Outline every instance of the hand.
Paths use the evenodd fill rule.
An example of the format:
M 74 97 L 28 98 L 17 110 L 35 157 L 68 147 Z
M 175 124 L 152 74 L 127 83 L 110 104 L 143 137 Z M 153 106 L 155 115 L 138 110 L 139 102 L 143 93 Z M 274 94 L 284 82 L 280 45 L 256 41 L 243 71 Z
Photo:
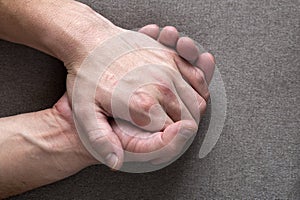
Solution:
M 116 133 L 121 142 L 122 147 L 127 151 L 134 153 L 143 153 L 139 156 L 129 157 L 127 161 L 147 161 L 152 160 L 153 165 L 169 161 L 174 156 L 176 156 L 186 143 L 187 141 L 193 135 L 180 136 L 173 140 L 177 134 L 180 127 L 180 122 L 174 124 L 166 129 L 162 132 L 151 133 L 137 127 L 128 122 L 122 120 L 117 122 L 111 119 L 109 121 L 113 131 Z M 71 107 L 66 94 L 54 105 L 51 112 L 57 124 L 55 125 L 60 127 L 60 130 L 64 130 L 62 134 L 68 139 L 61 141 L 56 141 L 57 144 L 63 144 L 66 146 L 72 146 L 75 152 L 72 156 L 68 155 L 68 159 L 63 159 L 55 160 L 55 163 L 60 163 L 60 166 L 64 166 L 64 170 L 72 173 L 93 164 L 97 164 L 98 162 L 83 146 L 78 136 L 73 119 Z M 164 157 L 161 155 L 153 155 L 145 156 L 145 153 L 150 153 L 162 148 L 169 144 L 169 147 L 175 147 L 175 149 L 169 148 L 164 153 L 171 157 Z M 138 137 L 132 137 L 138 135 Z
M 112 167 L 120 167 L 123 161 L 123 150 L 120 142 L 114 131 L 110 127 L 106 117 L 111 117 L 123 119 L 132 123 L 148 131 L 162 131 L 176 122 L 181 121 L 181 131 L 189 131 L 195 134 L 200 118 L 200 113 L 204 112 L 206 105 L 205 99 L 196 92 L 181 76 L 179 72 L 191 66 L 181 60 L 177 54 L 155 41 L 141 34 L 131 32 L 121 39 L 116 39 L 116 46 L 120 48 L 127 44 L 134 43 L 129 48 L 124 50 L 129 52 L 134 44 L 142 48 L 145 44 L 152 45 L 159 50 L 151 50 L 138 49 L 116 60 L 108 60 L 107 64 L 114 61 L 107 69 L 105 59 L 118 49 L 105 48 L 105 44 L 101 46 L 105 50 L 95 47 L 94 51 L 89 53 L 86 59 L 80 67 L 76 66 L 69 66 L 70 72 L 67 79 L 67 89 L 69 96 L 72 100 L 76 120 L 84 138 L 83 141 L 88 141 L 84 144 L 90 152 L 95 152 L 93 156 Z M 208 95 L 206 82 L 204 80 L 200 92 Z M 194 83 L 195 76 L 186 76 L 188 81 Z M 106 42 L 110 44 L 114 42 L 115 38 Z M 127 40 L 125 44 L 120 44 L 119 41 Z M 139 38 L 139 40 L 135 40 L 131 38 Z M 111 158 L 115 158 L 112 162 Z
M 61 137 L 59 137 L 55 140 L 49 141 L 53 147 L 54 152 L 57 146 L 62 147 L 65 149 L 71 149 L 67 152 L 59 154 L 62 156 L 52 156 L 57 159 L 51 162 L 55 163 L 59 163 L 60 167 L 65 168 L 62 170 L 71 174 L 75 173 L 80 170 L 91 165 L 99 163 L 98 161 L 86 150 L 81 141 L 76 130 L 72 114 L 72 110 L 66 92 L 50 110 L 50 117 L 44 122 L 48 124 L 53 124 L 54 127 L 59 127 Z M 63 158 L 58 160 L 57 158 Z
M 118 162 L 108 159 L 108 166 L 120 167 L 123 160 L 123 153 L 120 141 L 107 121 L 107 116 L 116 116 L 129 121 L 147 130 L 164 130 L 170 125 L 176 123 L 182 115 L 185 120 L 193 123 L 193 130 L 197 127 L 197 122 L 199 118 L 199 110 L 205 110 L 205 100 L 208 96 L 207 84 L 202 81 L 200 89 L 198 80 L 203 80 L 203 72 L 200 76 L 202 79 L 194 78 L 199 77 L 199 71 L 185 69 L 193 69 L 174 53 L 166 52 L 140 50 L 118 59 L 104 75 L 100 82 L 94 80 L 89 76 L 81 76 L 80 79 L 87 85 L 97 86 L 96 95 L 94 100 L 91 95 L 83 96 L 82 100 L 87 100 L 82 106 L 74 109 L 79 109 L 79 117 L 82 122 L 83 132 L 88 133 L 89 139 L 94 142 L 94 147 L 101 145 L 101 148 L 97 148 L 95 153 L 103 158 L 110 157 L 111 153 L 117 154 Z M 25 7 L 23 1 L 7 0 L 1 6 L 4 15 L 11 16 L 0 22 L 6 29 L 0 30 L 0 37 L 14 42 L 21 43 L 36 48 L 56 57 L 63 61 L 68 70 L 68 93 L 71 98 L 72 86 L 82 63 L 100 43 L 125 31 L 117 27 L 84 4 L 75 1 L 65 0 L 60 1 L 52 0 L 34 0 L 27 2 Z M 137 61 L 142 64 L 157 64 L 167 66 L 159 73 L 151 67 L 143 73 L 153 80 L 152 85 L 135 90 L 142 80 L 129 86 L 130 90 L 134 90 L 134 95 L 128 105 L 130 109 L 130 115 L 122 115 L 122 108 L 114 113 L 110 105 L 111 99 L 118 105 L 127 105 L 126 99 L 119 93 L 113 92 L 114 82 L 120 81 L 123 75 L 127 75 L 137 70 Z M 149 107 L 157 117 L 152 119 L 167 119 L 165 123 L 154 123 L 150 126 L 145 127 L 149 122 L 148 111 Z M 170 74 L 175 74 L 176 70 L 181 72 L 186 80 L 174 78 Z M 88 124 L 96 120 L 86 120 L 96 116 L 98 120 L 96 124 Z M 97 108 L 92 114 L 87 110 L 95 106 Z M 169 102 L 167 98 L 171 99 L 172 105 L 164 111 Z M 191 76 L 184 71 L 196 72 Z M 140 101 L 147 98 L 146 104 Z M 109 78 L 112 73 L 115 77 Z M 128 78 L 137 78 L 132 75 Z M 141 48 L 144 44 L 138 44 Z M 186 102 L 193 100 L 190 104 Z M 110 80 L 105 83 L 105 79 Z M 197 92 L 203 96 L 198 95 Z
M 76 121 L 81 129 L 80 132 L 84 136 L 85 145 L 88 149 L 96 158 L 114 168 L 120 168 L 124 159 L 123 150 L 121 142 L 108 122 L 107 117 L 119 118 L 127 121 L 147 131 L 162 131 L 171 125 L 181 121 L 179 131 L 189 131 L 188 135 L 196 132 L 198 123 L 200 119 L 200 113 L 204 112 L 206 105 L 205 99 L 200 94 L 207 98 L 208 90 L 206 82 L 202 82 L 200 87 L 194 76 L 185 76 L 186 80 L 182 79 L 178 72 L 184 72 L 186 68 L 191 68 L 190 64 L 184 61 L 174 52 L 155 41 L 148 38 L 144 37 L 137 33 L 130 33 L 141 39 L 136 40 L 128 35 L 122 38 L 128 43 L 132 43 L 131 48 L 134 44 L 141 48 L 145 46 L 145 42 L 160 49 L 151 51 L 142 49 L 139 49 L 124 56 L 116 60 L 108 60 L 114 62 L 107 68 L 101 65 L 104 60 L 124 45 L 117 43 L 111 46 L 117 45 L 104 50 L 97 47 L 102 44 L 99 39 L 94 42 L 87 42 L 83 39 L 83 43 L 78 46 L 83 46 L 87 43 L 88 47 L 83 49 L 93 49 L 78 56 L 70 56 L 75 59 L 67 61 L 68 76 L 67 81 L 67 89 L 69 97 L 72 101 L 74 108 Z M 125 30 L 110 24 L 107 29 L 100 31 L 95 27 L 90 29 L 92 33 L 97 33 L 102 32 L 102 35 L 109 35 L 103 41 L 110 40 L 103 45 L 114 41 L 109 39 L 123 34 L 127 34 Z M 158 68 L 150 67 L 144 67 L 141 71 L 140 65 L 160 65 Z M 149 84 L 140 78 L 143 74 L 147 74 Z M 96 34 L 92 34 L 88 37 L 98 38 Z M 186 81 L 192 83 L 192 88 Z M 75 81 L 79 84 L 74 85 Z M 110 54 L 103 55 L 108 52 Z

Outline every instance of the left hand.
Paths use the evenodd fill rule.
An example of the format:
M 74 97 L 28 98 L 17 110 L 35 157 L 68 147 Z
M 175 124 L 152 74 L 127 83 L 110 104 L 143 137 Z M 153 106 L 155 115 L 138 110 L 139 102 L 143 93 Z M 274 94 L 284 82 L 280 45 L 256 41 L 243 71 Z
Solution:
M 157 164 L 168 161 L 179 153 L 186 143 L 194 134 L 183 136 L 175 137 L 181 127 L 181 123 L 179 122 L 169 126 L 162 132 L 151 133 L 137 127 L 128 122 L 121 120 L 117 122 L 113 120 L 110 123 L 113 130 L 119 138 L 124 149 L 125 150 L 134 153 L 150 153 L 154 151 L 158 150 L 167 145 L 168 145 L 167 152 L 165 152 L 165 157 L 161 154 L 150 155 L 149 157 L 141 156 L 135 157 L 124 161 L 152 161 L 153 164 Z M 70 141 L 69 142 L 78 146 L 77 150 L 78 152 L 72 161 L 75 163 L 66 163 L 67 167 L 77 166 L 75 167 L 81 166 L 82 168 L 86 167 L 90 165 L 99 163 L 100 162 L 93 158 L 90 154 L 84 147 L 81 142 L 76 130 L 73 119 L 71 106 L 70 105 L 66 94 L 64 94 L 62 98 L 56 103 L 52 109 L 57 122 L 59 122 L 62 130 L 69 130 L 65 132 L 69 132 L 73 133 L 67 137 Z M 192 127 L 185 127 L 188 128 L 194 128 L 192 123 L 189 125 Z M 196 132 L 196 129 L 190 132 Z M 130 132 L 130 134 L 126 133 Z M 171 140 L 175 138 L 175 140 Z

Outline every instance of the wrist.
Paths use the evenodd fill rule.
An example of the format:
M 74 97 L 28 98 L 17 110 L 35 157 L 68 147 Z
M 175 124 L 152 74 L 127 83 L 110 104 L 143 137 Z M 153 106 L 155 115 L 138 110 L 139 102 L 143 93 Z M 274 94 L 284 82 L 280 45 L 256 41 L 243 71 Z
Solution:
M 70 108 L 63 108 L 59 105 L 56 104 L 53 108 L 45 111 L 44 116 L 44 120 L 47 124 L 55 129 L 52 135 L 53 139 L 51 143 L 49 143 L 50 147 L 49 149 L 51 154 L 59 153 L 56 159 L 56 163 L 62 163 L 57 167 L 63 167 L 64 170 L 69 170 L 70 174 L 74 169 L 76 171 L 94 164 L 99 162 L 93 158 L 90 154 L 85 148 L 82 143 L 77 133 L 73 120 L 71 112 L 65 110 Z
M 45 34 L 41 35 L 41 43 L 52 51 L 55 57 L 63 61 L 68 70 L 72 70 L 72 67 L 80 65 L 87 55 L 101 42 L 119 33 L 122 29 L 116 26 L 108 20 L 103 17 L 86 5 L 75 1 L 70 1 L 62 8 L 56 11 L 56 16 L 52 17 L 54 22 L 48 29 L 50 31 Z
M 82 146 L 77 136 L 76 132 L 72 130 L 71 126 L 68 126 L 68 121 L 53 108 L 38 112 L 19 115 L 0 119 L 0 159 L 4 162 L 0 162 L 0 198 L 19 193 L 47 184 L 60 180 L 76 173 L 86 167 L 94 163 L 92 159 Z
M 67 67 L 80 62 L 84 59 L 88 52 L 92 50 L 99 42 L 104 40 L 117 32 L 122 30 L 84 4 L 71 0 L 32 0 L 28 1 L 18 0 L 2 0 L 0 3 L 0 15 L 4 17 L 0 22 L 0 26 L 5 28 L 0 30 L 0 38 L 9 41 L 26 45 L 42 51 L 55 57 L 63 61 Z

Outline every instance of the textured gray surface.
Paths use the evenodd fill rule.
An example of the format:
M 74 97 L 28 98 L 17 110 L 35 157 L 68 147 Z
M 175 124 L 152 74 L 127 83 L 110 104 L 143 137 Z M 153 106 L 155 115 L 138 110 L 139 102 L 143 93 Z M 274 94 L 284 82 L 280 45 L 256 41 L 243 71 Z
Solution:
M 300 71 L 299 60 L 300 54 L 299 1 L 295 0 L 284 1 L 254 0 L 256 1 L 238 0 L 223 1 L 219 0 L 188 0 L 184 1 L 172 0 L 100 0 L 82 0 L 118 25 L 128 29 L 140 27 L 149 23 L 157 23 L 161 26 L 173 25 L 199 42 L 216 56 L 217 63 L 224 80 L 228 98 L 228 112 L 223 133 L 213 152 L 202 161 L 197 158 L 201 140 L 204 136 L 199 135 L 192 146 L 184 156 L 168 167 L 156 172 L 145 174 L 129 174 L 111 171 L 105 167 L 97 166 L 91 167 L 72 177 L 54 184 L 24 194 L 11 199 L 222 199 L 226 198 L 293 199 L 300 199 L 300 108 L 299 104 L 300 90 Z M 65 71 L 58 61 L 28 48 L 0 41 L 0 116 L 6 116 L 50 107 L 64 92 Z M 201 129 L 206 130 L 208 121 L 206 116 L 201 125 Z

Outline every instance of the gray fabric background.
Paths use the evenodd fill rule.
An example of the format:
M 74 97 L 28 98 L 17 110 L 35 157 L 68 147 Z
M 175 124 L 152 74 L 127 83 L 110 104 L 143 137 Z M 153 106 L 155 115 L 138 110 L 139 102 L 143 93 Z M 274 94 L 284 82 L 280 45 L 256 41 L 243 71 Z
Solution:
M 228 99 L 228 111 L 224 129 L 221 138 L 212 152 L 203 160 L 198 159 L 198 153 L 208 122 L 209 113 L 201 123 L 200 132 L 190 149 L 176 162 L 162 170 L 145 174 L 130 174 L 119 172 L 112 172 L 104 166 L 94 166 L 86 169 L 74 176 L 60 182 L 37 189 L 10 199 L 181 199 L 254 199 L 300 199 L 300 108 L 299 104 L 300 90 L 300 69 L 299 62 L 300 52 L 299 30 L 300 8 L 298 0 L 273 1 L 269 0 L 227 0 L 188 0 L 184 1 L 174 0 L 81 0 L 120 26 L 130 29 L 139 27 L 151 23 L 156 23 L 161 26 L 173 25 L 200 43 L 215 55 L 218 67 L 224 80 Z M 64 92 L 66 73 L 61 62 L 29 48 L 9 43 L 0 40 L 0 117 L 48 108 L 54 104 Z

